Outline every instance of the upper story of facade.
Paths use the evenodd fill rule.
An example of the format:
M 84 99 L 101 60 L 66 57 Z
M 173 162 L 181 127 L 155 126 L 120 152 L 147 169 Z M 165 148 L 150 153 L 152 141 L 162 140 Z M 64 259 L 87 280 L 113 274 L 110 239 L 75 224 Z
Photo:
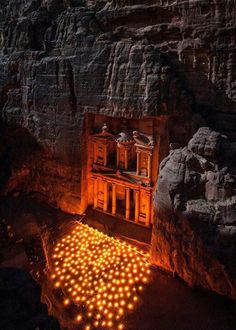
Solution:
M 93 147 L 93 162 L 92 167 L 94 171 L 102 172 L 117 171 L 121 172 L 132 180 L 144 186 L 151 186 L 152 162 L 154 143 L 153 136 L 148 134 L 143 133 L 138 130 L 132 130 L 125 125 L 122 125 L 121 131 L 116 134 L 110 132 L 108 125 L 104 123 L 99 133 L 93 134 L 91 136 Z

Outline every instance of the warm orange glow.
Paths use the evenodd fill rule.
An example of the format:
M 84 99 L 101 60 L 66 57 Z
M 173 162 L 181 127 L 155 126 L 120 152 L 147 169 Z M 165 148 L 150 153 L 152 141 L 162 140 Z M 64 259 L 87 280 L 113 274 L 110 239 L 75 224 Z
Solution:
M 81 322 L 83 318 L 81 314 L 79 314 L 78 316 L 77 314 L 76 320 L 77 322 Z
M 54 287 L 59 290 L 63 291 L 65 297 L 63 301 L 65 308 L 69 308 L 72 304 L 78 307 L 78 313 L 75 317 L 75 322 L 85 325 L 83 329 L 88 330 L 95 328 L 123 330 L 125 326 L 121 321 L 125 315 L 135 309 L 140 300 L 140 295 L 149 279 L 150 272 L 147 257 L 142 255 L 134 248 L 113 238 L 107 236 L 85 225 L 79 224 L 70 234 L 64 237 L 59 241 L 54 249 L 52 257 L 53 261 L 53 273 L 51 277 L 54 282 Z

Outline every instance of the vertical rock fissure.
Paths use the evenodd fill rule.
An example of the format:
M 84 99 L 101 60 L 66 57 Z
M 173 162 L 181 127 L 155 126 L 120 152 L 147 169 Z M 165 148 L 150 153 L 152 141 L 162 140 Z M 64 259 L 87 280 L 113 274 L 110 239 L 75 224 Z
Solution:
M 72 116 L 74 117 L 76 115 L 77 109 L 77 99 L 75 91 L 74 74 L 73 66 L 72 65 L 69 59 L 67 62 L 68 74 L 68 78 L 69 86 L 71 97 L 71 102 Z

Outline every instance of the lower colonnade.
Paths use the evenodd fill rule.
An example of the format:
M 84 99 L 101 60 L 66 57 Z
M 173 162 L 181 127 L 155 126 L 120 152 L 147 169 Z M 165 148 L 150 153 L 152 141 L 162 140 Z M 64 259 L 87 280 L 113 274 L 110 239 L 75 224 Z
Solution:
M 120 216 L 126 220 L 134 222 L 138 224 L 142 224 L 146 226 L 150 225 L 151 214 L 150 213 L 151 207 L 151 203 L 152 189 L 149 187 L 143 187 L 139 185 L 126 182 L 122 186 L 122 181 L 111 178 L 104 178 L 104 176 L 96 175 L 98 176 L 93 175 L 93 205 L 94 209 L 97 209 L 110 214 L 114 216 Z

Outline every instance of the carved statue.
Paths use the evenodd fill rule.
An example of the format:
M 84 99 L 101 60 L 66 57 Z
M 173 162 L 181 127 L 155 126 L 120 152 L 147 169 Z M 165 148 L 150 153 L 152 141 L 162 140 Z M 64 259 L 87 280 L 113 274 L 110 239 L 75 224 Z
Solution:
M 148 175 L 148 169 L 147 171 L 148 165 L 148 161 L 147 157 L 143 157 L 143 159 L 141 163 L 141 175 L 146 176 Z
M 103 147 L 99 146 L 101 147 L 98 147 L 98 152 L 97 161 L 99 164 L 103 164 L 104 160 L 103 153 Z
M 104 123 L 102 128 L 102 132 L 103 134 L 108 132 L 108 128 L 106 124 L 107 123 Z

